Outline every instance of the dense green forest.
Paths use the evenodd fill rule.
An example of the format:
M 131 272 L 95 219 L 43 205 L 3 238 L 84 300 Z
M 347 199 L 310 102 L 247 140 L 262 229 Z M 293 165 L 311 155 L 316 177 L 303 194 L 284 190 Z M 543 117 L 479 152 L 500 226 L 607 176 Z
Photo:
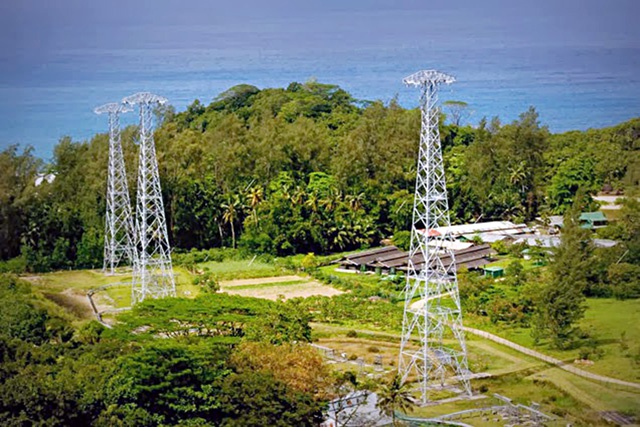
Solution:
M 176 112 L 170 107 L 156 112 L 159 124 L 155 136 L 170 237 L 176 251 L 235 245 L 245 251 L 281 256 L 299 253 L 324 253 L 366 247 L 409 227 L 420 121 L 418 109 L 404 109 L 393 100 L 389 103 L 357 101 L 337 86 L 313 82 L 291 84 L 285 89 L 260 89 L 249 85 L 238 85 L 217 96 L 208 106 L 196 100 L 185 111 Z M 567 211 L 580 187 L 587 195 L 606 187 L 617 190 L 637 188 L 640 178 L 640 118 L 610 128 L 552 134 L 542 125 L 533 107 L 512 123 L 482 119 L 476 127 L 458 125 L 460 111 L 453 111 L 453 120 L 446 119 L 444 108 L 441 132 L 453 222 L 498 219 L 530 220 L 538 216 Z M 89 141 L 75 142 L 65 137 L 56 145 L 50 163 L 37 158 L 30 147 L 11 146 L 0 153 L 0 260 L 12 260 L 1 268 L 20 272 L 101 266 L 108 135 L 100 133 Z M 135 194 L 136 159 L 135 128 L 129 127 L 122 132 L 131 192 Z M 37 173 L 52 172 L 57 178 L 51 183 L 34 184 Z

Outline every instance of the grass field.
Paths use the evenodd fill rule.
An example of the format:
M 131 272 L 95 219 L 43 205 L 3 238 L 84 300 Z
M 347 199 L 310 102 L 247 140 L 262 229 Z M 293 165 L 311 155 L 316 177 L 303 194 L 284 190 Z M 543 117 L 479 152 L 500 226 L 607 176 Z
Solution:
M 496 257 L 495 261 L 485 266 L 486 267 L 501 267 L 506 269 L 511 263 L 515 261 L 519 261 L 522 265 L 524 270 L 530 270 L 540 268 L 540 266 L 535 264 L 535 261 L 530 259 L 529 260 L 525 260 L 521 258 L 515 258 L 511 256 L 500 255 Z
M 611 386 L 593 382 L 581 377 L 577 376 L 558 368 L 550 368 L 532 375 L 529 379 L 551 383 L 593 409 L 599 411 L 609 411 L 614 410 L 622 413 L 640 415 L 640 391 L 632 389 L 618 389 Z
M 630 381 L 640 382 L 640 315 L 640 300 L 632 300 L 620 301 L 613 299 L 588 299 L 585 315 L 580 324 L 581 329 L 591 335 L 602 355 L 594 358 L 592 365 L 581 365 L 580 368 L 590 372 Z M 580 349 L 573 349 L 564 351 L 553 348 L 546 341 L 535 347 L 530 328 L 514 328 L 491 324 L 487 321 L 478 322 L 477 318 L 467 317 L 464 324 L 488 331 L 517 343 L 526 347 L 533 348 L 544 353 L 570 363 L 579 358 Z
M 279 268 L 274 265 L 255 260 L 252 263 L 251 260 L 227 260 L 222 262 L 207 262 L 196 265 L 199 270 L 207 270 L 211 272 L 217 280 L 222 281 L 227 280 L 242 279 L 257 278 L 279 276 L 287 273 L 283 269 Z

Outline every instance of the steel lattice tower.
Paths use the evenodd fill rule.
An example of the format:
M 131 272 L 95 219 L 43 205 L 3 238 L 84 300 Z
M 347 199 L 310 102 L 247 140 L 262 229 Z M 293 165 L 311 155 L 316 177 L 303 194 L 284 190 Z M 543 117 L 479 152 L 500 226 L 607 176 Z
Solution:
M 460 386 L 458 390 L 471 395 L 468 374 L 467 352 L 463 330 L 455 262 L 443 263 L 439 255 L 448 254 L 453 258 L 452 251 L 444 247 L 442 241 L 452 238 L 438 235 L 432 231 L 441 226 L 449 226 L 450 222 L 443 161 L 438 124 L 440 110 L 436 107 L 438 85 L 454 83 L 454 77 L 432 70 L 418 72 L 407 77 L 403 81 L 406 85 L 419 87 L 422 91 L 420 100 L 421 118 L 421 128 L 407 276 L 402 337 L 399 359 L 399 374 L 405 383 L 413 373 L 418 381 L 422 404 L 428 401 L 429 390 L 447 388 L 454 389 L 451 383 L 457 380 Z M 454 344 L 446 347 L 443 342 L 444 331 Z M 411 343 L 412 336 L 420 340 L 418 347 Z M 456 378 L 448 378 L 447 372 L 453 373 Z
M 124 261 L 134 265 L 137 254 L 135 245 L 134 228 L 124 160 L 120 135 L 119 114 L 132 110 L 119 103 L 109 103 L 95 108 L 94 113 L 100 114 L 108 113 L 109 123 L 109 151 L 107 185 L 105 228 L 104 257 L 103 270 L 106 274 L 114 274 L 117 266 Z
M 173 273 L 168 236 L 153 134 L 153 107 L 167 103 L 167 99 L 150 93 L 138 93 L 123 99 L 123 104 L 131 106 L 138 105 L 140 110 L 140 140 L 139 163 L 137 186 L 136 217 L 138 258 L 134 268 L 132 288 L 132 304 L 142 301 L 148 297 L 161 298 L 168 296 L 176 296 L 175 281 Z

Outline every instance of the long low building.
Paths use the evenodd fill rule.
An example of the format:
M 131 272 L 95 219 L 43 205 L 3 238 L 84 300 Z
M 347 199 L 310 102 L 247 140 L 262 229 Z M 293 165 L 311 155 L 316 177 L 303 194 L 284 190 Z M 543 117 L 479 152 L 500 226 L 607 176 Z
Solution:
M 395 246 L 386 246 L 369 250 L 346 256 L 334 262 L 339 264 L 342 269 L 354 271 L 378 271 L 382 273 L 393 273 L 401 271 L 407 272 L 408 267 L 409 253 L 401 250 Z M 487 243 L 481 245 L 473 246 L 460 250 L 454 252 L 455 267 L 456 271 L 462 267 L 469 269 L 477 269 L 491 262 L 491 256 L 495 253 Z M 418 269 L 422 269 L 426 266 L 422 254 L 417 254 L 413 259 L 414 264 Z M 453 261 L 450 254 L 443 254 L 439 257 L 443 264 L 447 267 L 451 265 Z
M 531 231 L 526 224 L 516 224 L 510 221 L 492 221 L 488 222 L 483 222 L 446 226 L 448 227 L 440 227 L 430 230 L 429 235 L 432 236 L 444 236 L 456 239 L 460 237 L 484 233 L 489 233 L 505 235 L 515 235 L 532 232 Z

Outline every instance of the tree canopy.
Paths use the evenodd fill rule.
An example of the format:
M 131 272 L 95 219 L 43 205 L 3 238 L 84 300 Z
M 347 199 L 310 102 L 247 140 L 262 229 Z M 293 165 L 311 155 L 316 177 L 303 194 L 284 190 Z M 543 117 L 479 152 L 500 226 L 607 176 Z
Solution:
M 419 110 L 402 108 L 394 99 L 390 103 L 358 101 L 338 86 L 311 81 L 291 84 L 286 88 L 259 89 L 247 84 L 235 86 L 215 97 L 209 105 L 196 101 L 179 113 L 169 107 L 157 112 L 159 123 L 155 136 L 170 240 L 176 251 L 238 245 L 243 250 L 282 255 L 350 250 L 370 246 L 398 231 L 406 230 L 410 221 L 420 123 Z M 540 215 L 565 212 L 571 204 L 579 187 L 593 193 L 605 186 L 616 189 L 638 188 L 640 118 L 610 128 L 551 134 L 532 107 L 511 123 L 482 119 L 476 127 L 440 121 L 452 222 L 498 219 L 530 220 Z M 9 147 L 0 153 L 0 260 L 16 259 L 9 268 L 39 271 L 62 268 L 95 267 L 101 265 L 107 164 L 107 134 L 101 134 L 80 143 L 65 137 L 55 146 L 53 159 L 48 164 L 34 156 L 32 148 Z M 128 127 L 122 137 L 130 187 L 134 196 L 137 148 L 134 143 L 135 127 Z M 56 177 L 52 182 L 35 179 L 46 172 Z M 449 104 L 463 107 L 463 100 Z

